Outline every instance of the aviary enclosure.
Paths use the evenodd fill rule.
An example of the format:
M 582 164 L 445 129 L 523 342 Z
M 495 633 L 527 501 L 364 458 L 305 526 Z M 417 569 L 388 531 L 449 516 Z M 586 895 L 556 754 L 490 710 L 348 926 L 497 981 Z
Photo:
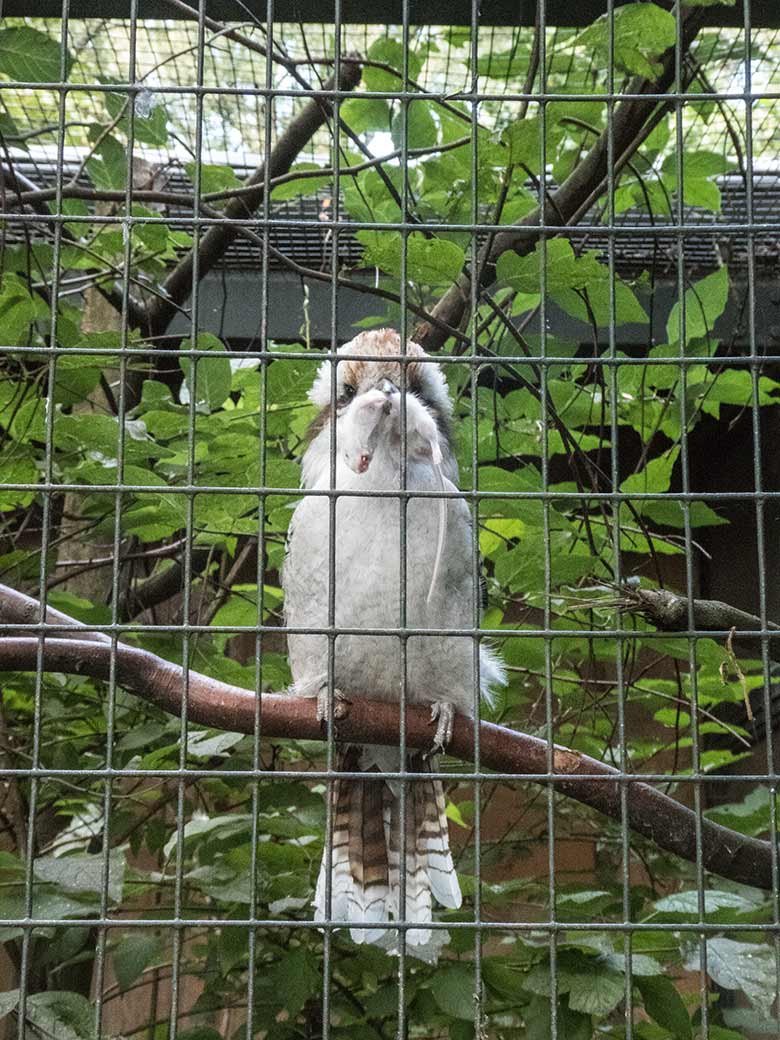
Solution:
M 6 1038 L 172 1040 L 450 1038 L 717 1040 L 777 1036 L 780 953 L 776 796 L 780 582 L 780 12 L 774 0 L 440 2 L 268 0 L 4 0 L 0 30 L 0 933 L 0 1013 Z M 391 953 L 311 910 L 322 849 L 333 851 L 337 747 L 345 742 L 396 747 L 398 767 L 375 778 L 406 803 L 421 775 L 408 768 L 407 750 L 429 748 L 433 733 L 424 707 L 352 697 L 345 719 L 319 724 L 313 699 L 290 697 L 281 575 L 291 510 L 302 498 L 299 463 L 316 410 L 308 398 L 317 368 L 359 332 L 387 328 L 420 345 L 441 365 L 451 392 L 460 487 L 437 495 L 467 503 L 476 537 L 470 572 L 487 605 L 460 634 L 501 654 L 509 676 L 491 708 L 475 699 L 438 764 L 463 906 L 434 913 L 439 959 L 417 957 L 404 913 L 404 865 Z M 328 541 L 337 545 L 340 490 L 330 482 Z M 322 632 L 337 659 L 336 603 Z M 403 550 L 411 490 L 397 497 Z M 398 642 L 432 631 L 407 624 L 401 608 Z

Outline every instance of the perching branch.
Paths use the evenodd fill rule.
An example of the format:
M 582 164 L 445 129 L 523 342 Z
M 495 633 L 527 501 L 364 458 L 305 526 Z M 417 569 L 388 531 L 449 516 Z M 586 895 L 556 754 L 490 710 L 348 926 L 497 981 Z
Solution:
M 551 750 L 545 740 L 484 722 L 479 725 L 479 767 L 553 784 L 556 790 L 620 822 L 621 818 L 621 788 L 626 787 L 627 825 L 662 848 L 694 863 L 697 859 L 697 821 L 694 812 L 639 779 L 622 776 L 617 770 L 584 754 L 557 746 Z M 172 715 L 180 715 L 186 686 L 182 668 L 149 652 L 119 642 L 114 649 L 108 636 L 91 633 L 59 611 L 46 611 L 47 625 L 77 627 L 77 638 L 46 637 L 42 647 L 45 670 L 108 679 L 113 659 L 117 683 Z M 187 718 L 192 722 L 236 732 L 253 733 L 258 715 L 263 737 L 323 740 L 323 728 L 316 718 L 314 700 L 263 693 L 259 707 L 255 693 L 191 671 L 187 672 Z M 704 868 L 731 880 L 769 890 L 772 886 L 772 845 L 737 833 L 705 819 L 701 821 L 700 856 Z M 394 704 L 355 699 L 338 727 L 338 740 L 353 743 L 395 744 L 399 733 L 399 707 Z M 37 667 L 40 641 L 37 636 L 10 636 L 0 639 L 0 671 L 33 671 Z M 37 601 L 0 585 L 0 618 L 8 625 L 37 623 L 39 608 Z M 411 705 L 406 708 L 406 739 L 408 747 L 428 748 L 432 740 L 429 713 L 425 708 Z M 475 762 L 475 723 L 461 715 L 457 719 L 449 752 L 464 761 Z
M 663 70 L 653 82 L 636 76 L 626 89 L 627 98 L 620 102 L 608 118 L 608 127 L 558 189 L 545 195 L 544 205 L 536 208 L 516 224 L 497 234 L 493 240 L 489 255 L 479 269 L 480 288 L 486 288 L 495 279 L 495 263 L 502 254 L 512 250 L 523 256 L 532 252 L 542 236 L 539 225 L 564 227 L 578 223 L 635 153 L 644 139 L 642 131 L 659 105 L 657 95 L 665 93 L 674 85 L 677 69 L 677 47 L 671 47 L 659 60 Z M 439 301 L 433 311 L 435 317 L 452 326 L 459 327 L 468 311 L 471 291 L 470 273 L 465 272 Z M 680 46 L 681 58 L 685 57 L 703 21 L 702 8 L 683 10 Z M 412 338 L 427 350 L 437 351 L 445 341 L 440 328 L 424 321 L 416 327 Z

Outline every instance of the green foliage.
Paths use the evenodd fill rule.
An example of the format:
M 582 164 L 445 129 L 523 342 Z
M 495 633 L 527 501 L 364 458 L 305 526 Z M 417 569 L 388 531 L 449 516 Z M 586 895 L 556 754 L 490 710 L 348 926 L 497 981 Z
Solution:
M 28 82 L 56 82 L 68 74 L 73 61 L 66 50 L 64 54 L 58 42 L 47 34 L 26 25 L 19 25 L 0 30 L 0 72 L 13 81 Z
M 676 23 L 674 15 L 653 3 L 632 3 L 614 10 L 613 16 L 603 15 L 580 33 L 574 42 L 576 46 L 594 51 L 602 60 L 612 53 L 616 67 L 632 74 L 636 74 L 652 80 L 660 71 L 660 65 L 654 59 L 676 43 Z
M 563 234 L 499 259 L 492 301 L 480 297 L 474 324 L 485 363 L 472 384 L 469 365 L 445 364 L 462 346 L 450 340 L 441 353 L 452 391 L 462 487 L 480 490 L 476 521 L 490 598 L 485 620 L 511 673 L 487 718 L 547 737 L 544 707 L 549 690 L 555 740 L 610 762 L 619 757 L 615 724 L 621 696 L 629 702 L 624 751 L 633 771 L 690 770 L 693 739 L 729 736 L 731 744 L 701 749 L 704 771 L 735 764 L 744 729 L 718 721 L 721 707 L 743 702 L 742 684 L 722 675 L 725 649 L 709 640 L 657 639 L 644 621 L 617 616 L 615 574 L 655 586 L 684 558 L 686 524 L 698 541 L 729 519 L 721 505 L 679 501 L 682 443 L 695 446 L 757 407 L 772 412 L 780 400 L 774 373 L 757 375 L 722 345 L 732 284 L 727 266 L 691 278 L 659 322 L 654 271 L 630 280 L 611 276 L 608 258 L 580 236 Z M 7 487 L 0 491 L 0 580 L 37 592 L 42 549 L 34 539 L 48 510 L 48 603 L 85 622 L 144 621 L 126 639 L 169 660 L 250 689 L 282 690 L 291 680 L 281 641 L 265 631 L 283 620 L 279 569 L 313 408 L 308 401 L 319 350 L 264 342 L 263 360 L 242 356 L 212 331 L 175 343 L 187 356 L 150 362 L 140 330 L 96 330 L 70 295 L 54 314 L 37 286 L 42 271 L 114 280 L 129 248 L 132 290 L 159 285 L 191 237 L 135 204 L 129 242 L 121 203 L 98 223 L 91 202 L 63 201 L 69 239 L 4 244 L 0 288 L 0 340 L 6 349 L 0 383 L 0 467 Z M 263 740 L 182 723 L 113 685 L 77 675 L 7 675 L 2 696 L 10 765 L 25 769 L 37 754 L 36 827 L 50 838 L 27 870 L 11 829 L 0 857 L 0 917 L 32 920 L 30 956 L 41 991 L 27 994 L 30 1033 L 70 1040 L 95 1040 L 95 1009 L 72 978 L 97 955 L 88 920 L 107 912 L 123 921 L 98 940 L 118 996 L 166 984 L 173 957 L 199 994 L 178 1034 L 186 1040 L 220 1040 L 223 1014 L 252 998 L 255 1034 L 277 1040 L 317 1036 L 325 939 L 307 923 L 326 827 L 323 784 L 305 775 L 321 763 L 321 745 Z M 482 930 L 481 984 L 476 988 L 473 931 L 455 927 L 438 968 L 407 958 L 404 993 L 411 1037 L 548 1040 L 554 1020 L 566 1040 L 626 1037 L 627 1004 L 635 1010 L 633 1035 L 644 1040 L 692 1040 L 701 1033 L 700 952 L 689 925 L 738 926 L 728 937 L 708 933 L 705 971 L 720 988 L 744 993 L 755 1015 L 769 1016 L 775 983 L 772 951 L 749 930 L 772 919 L 763 894 L 720 882 L 699 895 L 696 872 L 635 835 L 630 843 L 630 920 L 640 923 L 627 956 L 623 935 L 601 927 L 625 921 L 620 827 L 555 795 L 555 838 L 588 846 L 594 866 L 559 878 L 553 906 L 547 880 L 533 878 L 522 857 L 548 848 L 547 820 L 525 788 L 496 786 L 507 818 L 482 838 L 478 881 L 471 834 L 477 810 L 474 785 L 452 783 L 446 809 L 458 839 L 464 908 L 441 919 L 472 922 L 477 894 L 483 921 L 523 921 L 521 931 Z M 606 124 L 591 72 L 613 50 L 619 75 L 655 76 L 659 57 L 674 41 L 674 16 L 650 2 L 617 7 L 612 38 L 604 18 L 579 33 L 563 31 L 547 57 L 550 101 L 518 120 L 511 108 L 485 101 L 474 141 L 470 108 L 440 95 L 408 101 L 363 96 L 342 102 L 339 116 L 372 155 L 404 146 L 429 151 L 342 179 L 343 212 L 350 222 L 397 225 L 408 216 L 446 227 L 484 218 L 508 225 L 534 212 L 542 170 L 563 182 Z M 674 214 L 678 202 L 719 211 L 718 177 L 731 165 L 689 136 L 679 156 L 671 118 L 663 118 L 615 182 L 614 213 L 639 207 L 653 217 Z M 385 287 L 427 307 L 483 261 L 468 233 L 361 229 L 361 268 L 377 269 Z M 331 944 L 331 1036 L 336 1040 L 384 1040 L 396 1035 L 398 961 L 335 932 Z M 136 102 L 106 79 L 102 117 L 79 139 L 94 188 L 124 191 L 130 142 L 174 152 L 175 104 Z M 19 81 L 56 82 L 63 70 L 59 43 L 43 31 L 15 25 L 0 30 L 0 75 Z M 427 51 L 383 36 L 370 43 L 361 87 L 386 94 L 426 76 Z M 185 619 L 180 592 L 147 612 L 131 609 L 127 593 L 174 574 L 184 548 L 191 553 L 189 620 L 198 626 L 185 643 L 175 627 Z M 768 788 L 706 811 L 710 819 L 747 835 L 766 835 L 774 809 Z M 471 73 L 523 87 L 532 36 L 521 34 L 512 50 L 480 54 Z M 295 164 L 292 178 L 272 189 L 273 204 L 331 185 L 331 157 Z M 241 183 L 230 165 L 186 163 L 186 173 L 202 194 L 229 192 Z M 96 560 L 113 552 L 118 539 L 118 567 L 96 568 L 91 592 L 65 579 L 74 545 Z M 585 329 L 575 341 L 542 334 L 536 316 L 543 297 Z M 736 1037 L 711 993 L 710 1034 L 719 1040 Z M 173 930 L 158 924 L 176 915 L 230 923 Z M 591 633 L 631 627 L 630 651 Z M 360 166 L 366 157 L 342 136 L 341 165 Z M 23 929 L 9 926 L 0 937 L 18 961 Z M 0 994 L 0 1015 L 18 1014 L 19 992 Z M 16 137 L 33 128 L 0 114 L 2 133 Z M 763 683 L 756 662 L 741 662 L 748 690 Z M 79 494 L 47 496 L 37 485 L 76 485 Z M 140 1021 L 129 1035 L 161 1036 L 159 1023 Z M 398 311 L 377 305 L 377 322 L 398 324 Z M 22 775 L 15 789 L 28 807 L 33 781 Z M 115 408 L 122 378 L 129 405 L 121 422 Z M 592 494 L 615 487 L 629 499 L 619 504 Z M 604 364 L 606 331 L 614 331 L 614 365 Z M 554 914 L 559 925 L 553 954 L 544 925 Z M 552 639 L 538 634 L 543 610 L 549 610 Z M 496 796 L 482 784 L 483 820 Z M 454 46 L 466 46 L 469 30 L 452 29 Z M 280 927 L 242 926 L 250 914 Z M 105 769 L 125 771 L 106 791 Z M 62 352 L 49 368 L 52 336 Z
M 420 233 L 411 233 L 406 240 L 406 276 L 409 281 L 428 286 L 440 286 L 455 281 L 462 271 L 465 257 L 464 251 L 454 242 L 441 238 L 427 238 Z M 364 260 L 367 265 L 378 267 L 389 274 L 400 276 L 404 245 L 401 235 L 394 232 L 361 231 L 356 234 L 364 249 Z

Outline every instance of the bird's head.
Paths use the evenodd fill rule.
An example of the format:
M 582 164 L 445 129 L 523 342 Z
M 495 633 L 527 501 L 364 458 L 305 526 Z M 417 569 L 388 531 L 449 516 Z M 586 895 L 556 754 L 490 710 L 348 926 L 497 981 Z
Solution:
M 320 366 L 309 398 L 322 409 L 313 425 L 312 434 L 328 429 L 335 416 L 337 427 L 337 445 L 351 469 L 361 474 L 367 470 L 378 444 L 400 445 L 400 403 L 402 386 L 406 392 L 407 436 L 407 455 L 425 454 L 431 438 L 436 437 L 448 448 L 449 440 L 449 425 L 452 409 L 445 378 L 438 364 L 430 360 L 420 346 L 409 341 L 404 352 L 399 334 L 390 328 L 360 333 L 337 352 L 345 357 L 337 362 L 326 361 Z M 332 383 L 335 376 L 335 395 Z

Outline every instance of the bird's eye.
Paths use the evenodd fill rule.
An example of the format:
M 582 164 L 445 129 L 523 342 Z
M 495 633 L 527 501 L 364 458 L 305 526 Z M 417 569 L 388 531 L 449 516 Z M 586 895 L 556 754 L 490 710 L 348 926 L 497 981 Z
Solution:
M 340 400 L 346 403 L 350 401 L 357 393 L 356 387 L 350 384 L 344 384 L 340 397 Z

